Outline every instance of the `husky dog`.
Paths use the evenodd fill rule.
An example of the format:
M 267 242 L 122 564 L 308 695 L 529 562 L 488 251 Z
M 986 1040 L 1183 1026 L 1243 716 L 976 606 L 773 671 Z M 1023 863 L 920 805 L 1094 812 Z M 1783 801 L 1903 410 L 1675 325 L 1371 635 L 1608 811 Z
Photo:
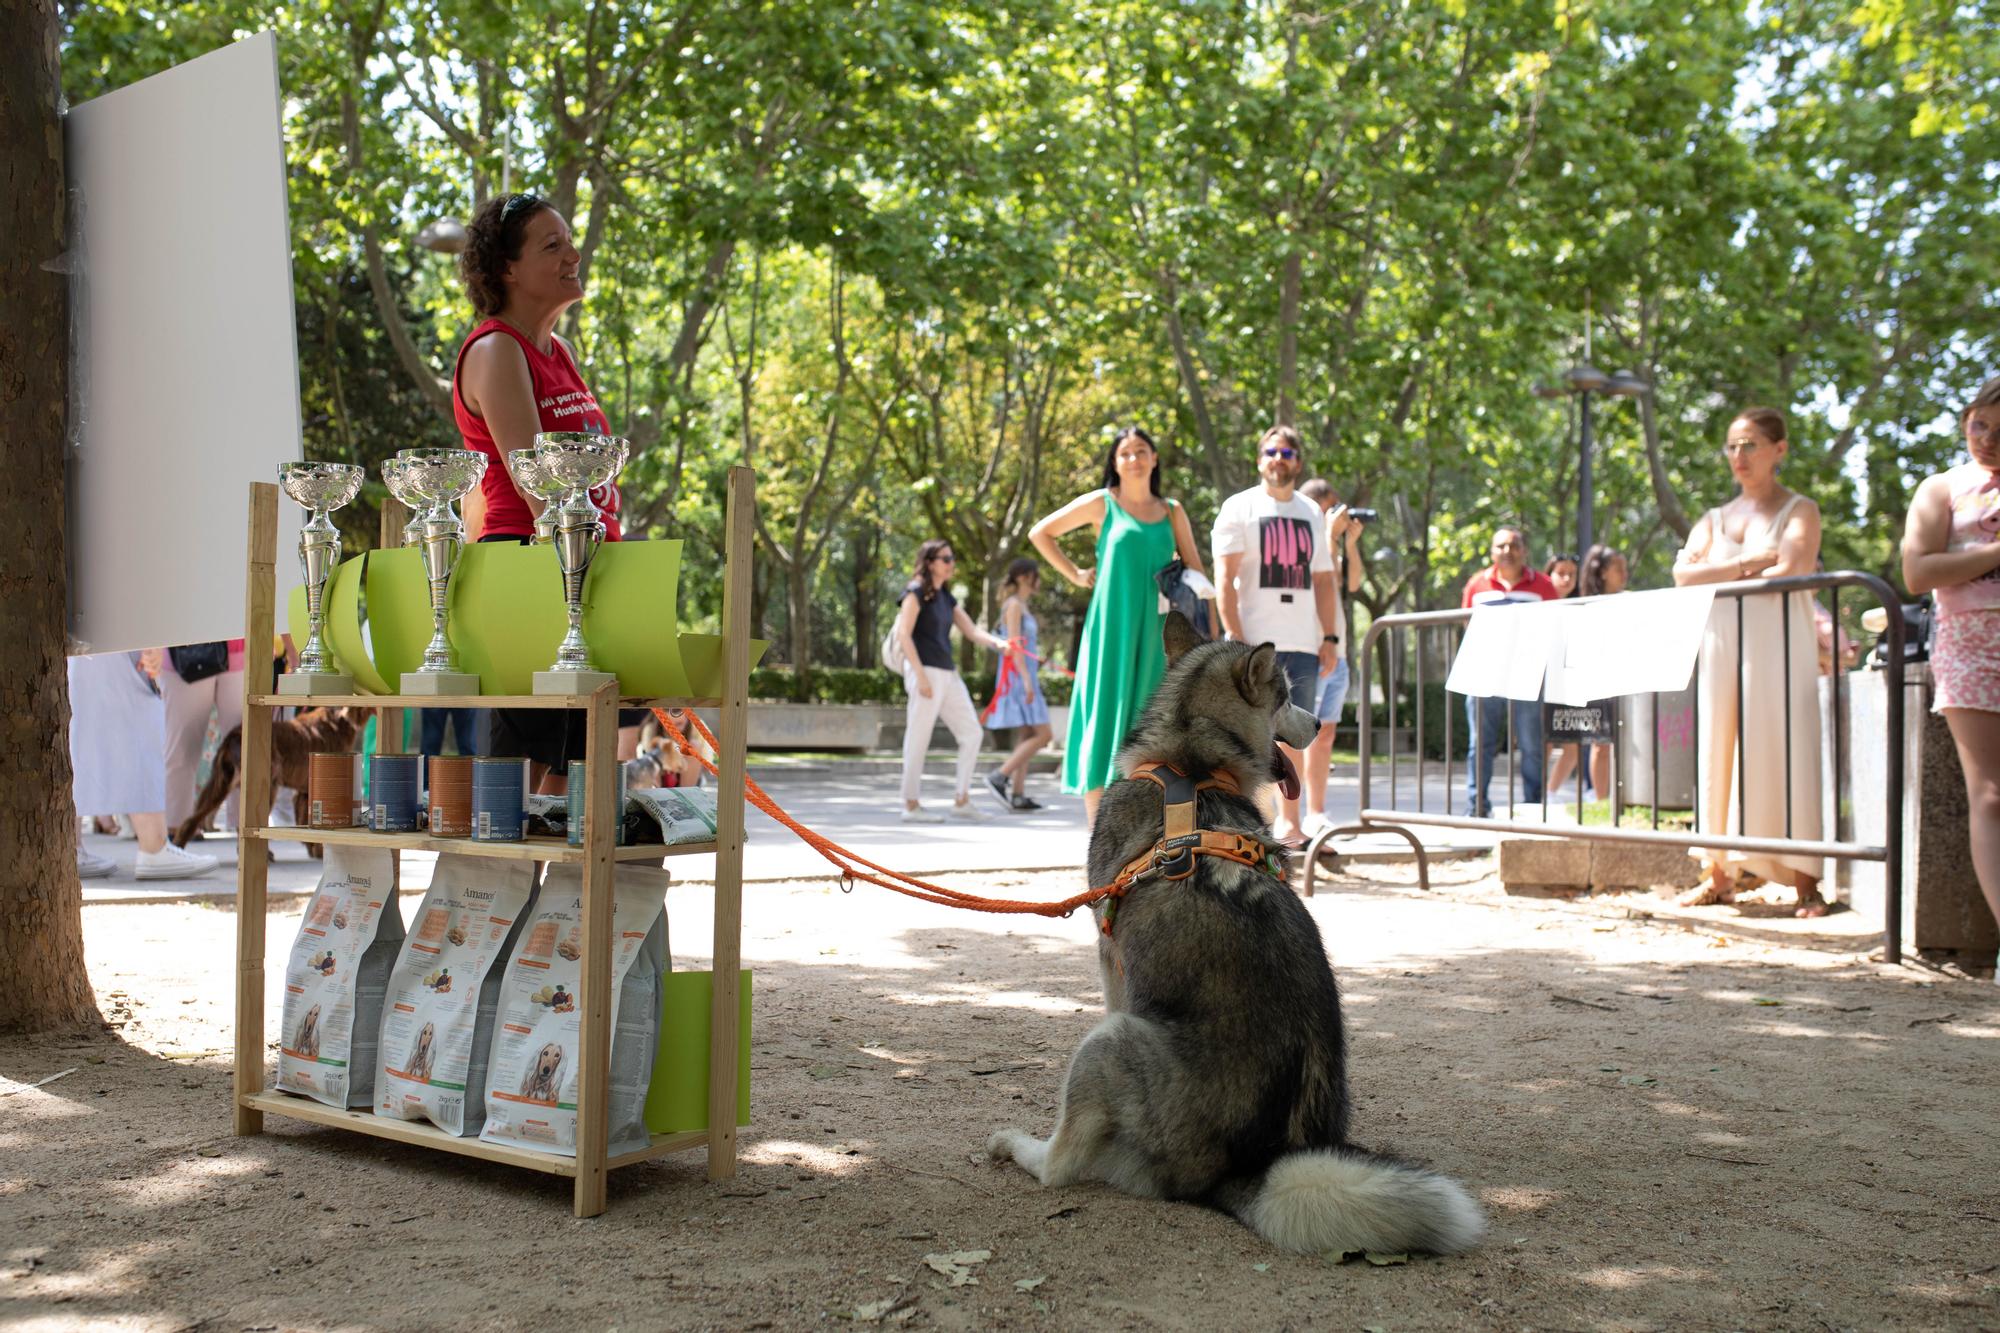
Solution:
M 1458 1183 L 1425 1169 L 1372 1154 L 1348 1142 L 1349 1106 L 1337 988 L 1314 919 L 1283 878 L 1218 856 L 1199 856 L 1188 879 L 1140 878 L 1113 911 L 1111 931 L 1099 935 L 1108 1013 L 1077 1050 L 1067 1073 L 1056 1129 L 1046 1141 L 1011 1128 L 993 1134 L 987 1148 L 996 1161 L 1011 1158 L 1047 1187 L 1099 1179 L 1133 1196 L 1205 1202 L 1229 1212 L 1278 1247 L 1301 1252 L 1458 1252 L 1477 1244 L 1485 1230 L 1482 1211 Z M 1118 761 L 1127 775 L 1144 762 L 1163 762 L 1191 775 L 1227 773 L 1244 795 L 1210 787 L 1197 796 L 1198 827 L 1251 835 L 1281 867 L 1283 854 L 1251 796 L 1268 780 L 1296 793 L 1299 776 L 1274 741 L 1305 749 L 1319 724 L 1292 704 L 1272 645 L 1203 642 L 1179 613 L 1170 613 L 1164 634 L 1170 668 Z M 1106 884 L 1162 836 L 1163 791 L 1155 782 L 1126 779 L 1105 791 L 1088 849 L 1090 884 Z M 1102 927 L 1109 899 L 1094 908 Z

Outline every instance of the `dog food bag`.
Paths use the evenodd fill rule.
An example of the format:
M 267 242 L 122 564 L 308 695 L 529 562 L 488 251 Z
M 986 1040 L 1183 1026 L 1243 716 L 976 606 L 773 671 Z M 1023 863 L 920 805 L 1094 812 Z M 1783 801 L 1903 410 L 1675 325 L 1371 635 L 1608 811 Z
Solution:
M 383 1010 L 375 1106 L 377 1114 L 408 1120 L 428 1120 L 454 1136 L 477 1134 L 484 1116 L 487 1061 L 505 961 L 521 932 L 535 897 L 535 864 L 446 853 L 439 856 L 430 887 L 419 908 L 390 980 Z
M 321 880 L 307 907 L 287 962 L 277 1087 L 338 1108 L 366 1107 L 372 1103 L 383 998 L 388 978 L 406 934 L 396 901 L 393 858 L 388 849 L 328 846 Z
M 494 1034 L 482 1141 L 527 1146 L 573 1157 L 576 1151 L 581 1016 L 577 1000 L 582 971 L 582 871 L 577 865 L 552 865 L 528 928 L 507 966 L 499 1022 Z M 659 868 L 620 864 L 615 871 L 611 967 L 612 1029 L 609 1078 L 609 1148 L 614 1154 L 644 1148 L 650 1141 L 643 1114 L 656 1052 L 665 974 L 669 966 L 664 905 L 669 875 Z
M 659 824 L 664 845 L 714 842 L 716 835 L 716 792 L 710 787 L 675 787 L 671 788 L 644 788 L 631 791 L 628 799 Z

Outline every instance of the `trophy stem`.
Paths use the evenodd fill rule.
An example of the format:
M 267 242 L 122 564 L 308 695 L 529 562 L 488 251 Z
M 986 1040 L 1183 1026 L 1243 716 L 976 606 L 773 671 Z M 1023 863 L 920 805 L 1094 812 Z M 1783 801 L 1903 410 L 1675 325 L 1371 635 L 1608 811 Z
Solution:
M 300 650 L 300 673 L 331 673 L 336 670 L 331 654 L 324 641 L 324 594 L 338 546 L 338 535 L 325 511 L 315 511 L 300 532 L 300 561 L 307 602 L 309 631 L 306 643 Z

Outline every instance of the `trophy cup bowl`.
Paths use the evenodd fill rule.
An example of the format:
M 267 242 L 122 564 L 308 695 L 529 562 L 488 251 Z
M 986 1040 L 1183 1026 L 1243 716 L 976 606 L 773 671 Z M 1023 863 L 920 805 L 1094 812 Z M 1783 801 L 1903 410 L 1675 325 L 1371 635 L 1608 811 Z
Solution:
M 519 492 L 542 502 L 544 509 L 534 520 L 534 544 L 549 544 L 555 539 L 557 520 L 557 506 L 565 494 L 565 484 L 550 475 L 537 447 L 508 451 L 504 457 L 510 475 Z
M 420 528 L 433 620 L 433 633 L 418 671 L 401 673 L 400 689 L 404 695 L 471 696 L 479 694 L 478 675 L 460 671 L 445 630 L 451 577 L 464 544 L 464 527 L 453 506 L 480 483 L 489 461 L 483 454 L 464 449 L 419 449 L 402 451 L 396 458 L 398 481 L 427 506 L 410 528 Z
M 294 462 L 279 465 L 279 484 L 286 494 L 309 511 L 309 519 L 301 526 L 299 552 L 307 599 L 309 633 L 300 654 L 299 670 L 283 674 L 277 681 L 277 692 L 290 695 L 341 695 L 353 693 L 352 678 L 338 671 L 323 637 L 325 586 L 338 560 L 339 536 L 328 515 L 348 503 L 357 495 L 366 472 L 352 463 Z
M 421 543 L 423 535 L 423 520 L 430 503 L 417 489 L 411 479 L 404 459 L 399 455 L 383 461 L 381 468 L 382 478 L 392 497 L 404 505 L 411 515 L 403 530 L 402 537 L 404 546 L 414 547 Z
M 585 694 L 613 679 L 612 675 L 594 668 L 582 633 L 583 591 L 588 571 L 606 529 L 588 493 L 615 478 L 623 467 L 630 445 L 621 437 L 561 432 L 536 435 L 537 457 L 549 477 L 563 488 L 563 500 L 555 515 L 554 544 L 563 581 L 568 626 L 552 668 L 534 674 L 534 693 Z

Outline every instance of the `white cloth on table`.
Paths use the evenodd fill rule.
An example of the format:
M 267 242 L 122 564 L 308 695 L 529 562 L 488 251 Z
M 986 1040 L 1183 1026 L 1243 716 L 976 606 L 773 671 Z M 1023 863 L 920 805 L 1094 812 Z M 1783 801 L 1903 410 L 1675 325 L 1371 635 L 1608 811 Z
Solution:
M 164 812 L 165 802 L 163 751 L 165 739 L 165 704 L 140 666 L 136 651 L 69 657 L 70 741 L 74 798 L 79 816 Z

